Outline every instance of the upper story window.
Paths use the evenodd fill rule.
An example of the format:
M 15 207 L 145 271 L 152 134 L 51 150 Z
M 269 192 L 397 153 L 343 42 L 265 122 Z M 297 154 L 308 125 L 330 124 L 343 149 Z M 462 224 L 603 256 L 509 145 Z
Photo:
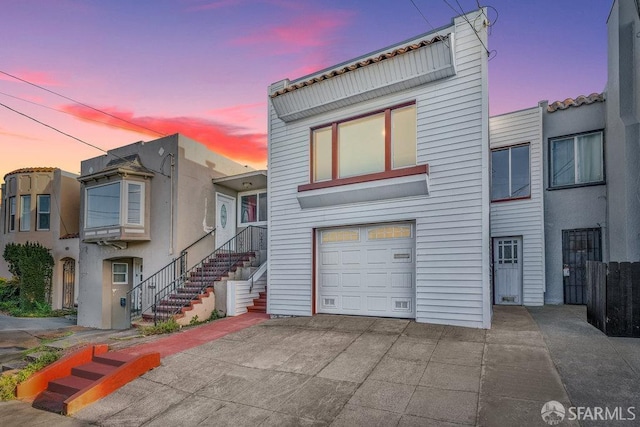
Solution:
M 50 195 L 37 195 L 37 230 L 49 230 L 50 228 L 51 205 L 50 202 Z
M 16 198 L 14 197 L 9 197 L 8 202 L 9 206 L 8 211 L 8 231 L 13 232 L 11 231 L 15 231 L 16 225 Z
M 333 123 L 312 130 L 311 169 L 312 183 L 336 180 L 353 177 L 384 173 L 393 170 L 416 165 L 416 105 L 412 104 L 389 108 L 360 117 Z
M 525 198 L 530 196 L 530 144 L 523 145 L 492 150 L 491 155 L 491 166 L 492 170 L 491 179 L 491 201 Z
M 31 195 L 21 195 L 20 198 L 20 231 L 29 231 L 31 224 Z
M 144 183 L 140 182 L 124 181 L 120 181 L 86 188 L 86 195 L 85 228 L 94 228 L 125 225 L 144 225 Z
M 264 190 L 263 192 L 256 192 L 249 194 L 241 194 L 240 199 L 239 220 L 240 224 L 250 224 L 263 223 L 267 221 L 267 194 Z
M 550 140 L 550 169 L 550 187 L 563 187 L 579 185 L 603 183 L 605 179 L 604 174 L 603 151 L 603 132 L 595 132 Z

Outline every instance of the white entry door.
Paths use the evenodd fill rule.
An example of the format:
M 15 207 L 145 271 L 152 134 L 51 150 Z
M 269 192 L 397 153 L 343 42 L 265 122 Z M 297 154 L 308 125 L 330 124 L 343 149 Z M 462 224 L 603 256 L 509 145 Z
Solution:
M 326 313 L 411 318 L 415 318 L 415 244 L 413 223 L 399 223 L 326 229 L 318 231 L 318 261 L 317 286 L 318 292 L 317 313 Z
M 215 233 L 216 243 L 216 248 L 218 248 L 234 237 L 236 233 L 236 209 L 235 211 L 236 201 L 234 198 L 218 193 L 216 193 L 216 229 Z
M 494 266 L 495 304 L 508 305 L 522 305 L 522 237 L 509 237 L 507 238 L 494 238 Z

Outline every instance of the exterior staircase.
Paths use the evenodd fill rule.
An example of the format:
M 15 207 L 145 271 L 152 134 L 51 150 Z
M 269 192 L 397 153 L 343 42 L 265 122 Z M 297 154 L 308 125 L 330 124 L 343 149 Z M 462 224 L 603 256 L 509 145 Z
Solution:
M 257 313 L 266 313 L 267 301 L 266 274 L 256 282 L 255 285 L 256 287 L 260 286 L 264 286 L 264 291 L 259 292 L 259 297 L 254 299 L 253 300 L 253 306 L 247 306 L 247 311 Z
M 165 320 L 171 317 L 177 318 L 181 317 L 204 299 L 212 295 L 215 282 L 222 281 L 234 276 L 237 271 L 250 265 L 255 255 L 252 251 L 241 253 L 219 253 L 204 262 L 198 267 L 189 272 L 186 280 L 181 285 L 170 292 L 166 292 L 166 296 L 158 298 L 159 302 L 151 312 L 142 314 L 143 321 Z
M 53 363 L 35 374 L 17 387 L 16 394 L 17 398 L 24 400 L 33 400 L 32 407 L 62 414 L 71 414 L 105 396 L 151 369 L 160 365 L 160 353 L 152 353 L 136 356 L 118 352 L 108 352 L 108 345 L 96 345 L 86 347 Z

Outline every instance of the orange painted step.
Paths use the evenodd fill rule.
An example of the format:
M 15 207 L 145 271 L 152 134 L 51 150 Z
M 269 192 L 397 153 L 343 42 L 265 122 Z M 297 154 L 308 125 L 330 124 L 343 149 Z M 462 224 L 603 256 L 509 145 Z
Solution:
M 93 380 L 96 380 L 114 371 L 117 367 L 113 365 L 95 362 L 91 362 L 72 368 L 71 373 L 76 376 Z
M 57 393 L 64 395 L 70 396 L 74 394 L 88 386 L 94 383 L 94 380 L 80 377 L 73 375 L 65 377 L 55 380 L 49 382 L 47 389 L 49 391 Z
M 117 367 L 122 365 L 127 362 L 131 361 L 134 357 L 130 355 L 123 353 L 117 352 L 112 353 L 106 353 L 93 357 L 93 361 L 104 364 L 115 366 Z

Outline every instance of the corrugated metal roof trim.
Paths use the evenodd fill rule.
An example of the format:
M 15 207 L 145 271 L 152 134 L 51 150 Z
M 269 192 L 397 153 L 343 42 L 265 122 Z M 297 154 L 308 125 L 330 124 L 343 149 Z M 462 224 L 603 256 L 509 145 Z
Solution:
M 579 107 L 583 105 L 588 105 L 592 104 L 596 102 L 605 102 L 605 97 L 604 93 L 593 93 L 587 96 L 582 95 L 575 98 L 568 98 L 563 101 L 556 101 L 551 104 L 547 105 L 547 112 L 552 113 L 559 110 L 564 110 L 571 107 Z
M 348 66 L 333 70 L 328 73 L 313 78 L 287 87 L 276 92 L 269 96 L 273 98 L 322 81 L 379 62 L 432 44 L 449 39 L 449 35 L 437 36 L 429 40 L 423 40 L 419 42 L 399 48 L 389 52 L 357 62 Z

